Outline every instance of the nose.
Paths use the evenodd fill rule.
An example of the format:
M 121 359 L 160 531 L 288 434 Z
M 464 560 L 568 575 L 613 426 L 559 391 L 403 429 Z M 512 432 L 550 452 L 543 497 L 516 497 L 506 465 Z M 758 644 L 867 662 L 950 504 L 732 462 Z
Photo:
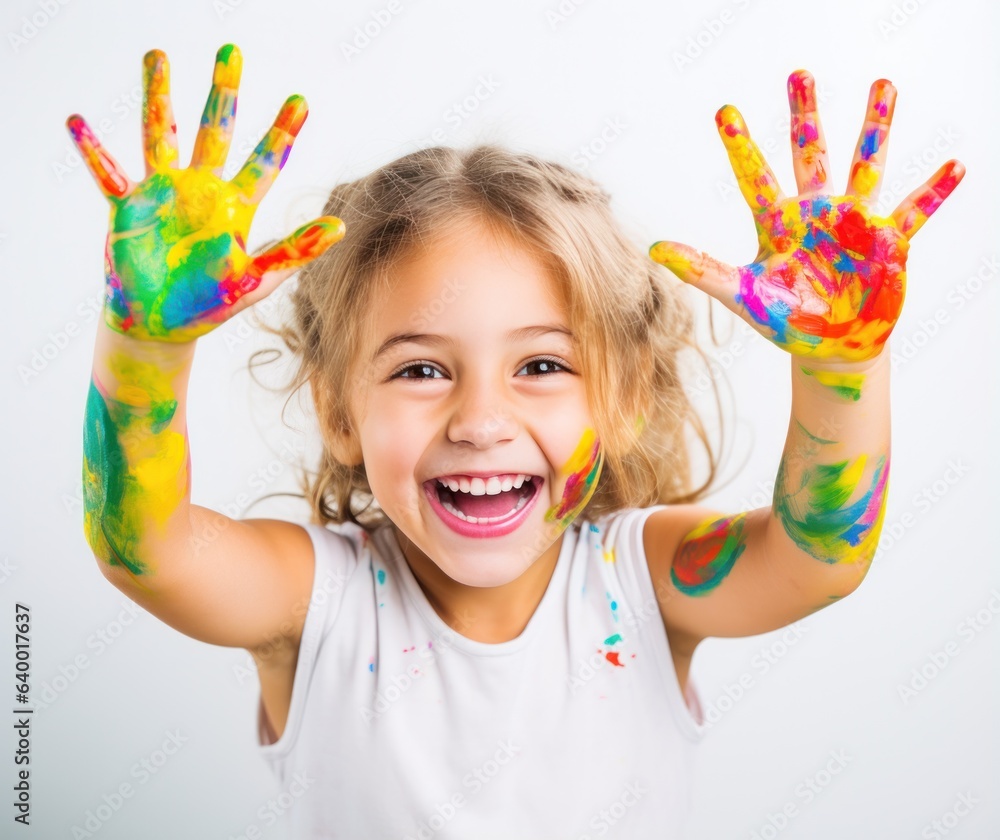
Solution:
M 503 387 L 490 382 L 485 376 L 474 381 L 467 379 L 460 387 L 460 393 L 456 395 L 456 404 L 448 423 L 447 433 L 449 440 L 455 443 L 470 443 L 478 449 L 487 449 L 497 443 L 514 439 L 520 427 L 513 409 L 503 392 Z

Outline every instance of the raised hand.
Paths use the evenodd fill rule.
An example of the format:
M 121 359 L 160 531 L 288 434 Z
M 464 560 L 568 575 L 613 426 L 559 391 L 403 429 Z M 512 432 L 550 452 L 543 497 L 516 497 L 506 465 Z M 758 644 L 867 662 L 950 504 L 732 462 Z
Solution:
M 716 122 L 740 188 L 752 211 L 760 247 L 755 261 L 739 268 L 730 266 L 678 242 L 660 241 L 651 246 L 650 256 L 685 281 L 712 295 L 779 347 L 813 362 L 861 362 L 879 355 L 899 316 L 904 297 L 909 240 L 960 182 L 966 170 L 958 161 L 950 160 L 899 205 L 888 218 L 873 212 L 886 156 L 886 143 L 897 93 L 891 83 L 881 79 L 871 86 L 867 110 L 845 194 L 832 194 L 828 186 L 829 168 L 825 141 L 817 110 L 814 79 L 802 69 L 788 77 L 788 94 L 791 111 L 791 142 L 798 195 L 786 198 L 736 108 L 726 105 L 716 113 Z
M 220 178 L 233 134 L 242 59 L 238 48 L 230 43 L 217 52 L 212 87 L 206 103 L 189 168 L 177 169 L 178 150 L 169 92 L 169 66 L 165 53 L 154 49 L 144 56 L 143 138 L 146 175 L 137 185 L 106 152 L 80 115 L 72 115 L 66 123 L 83 159 L 112 207 L 105 257 L 106 289 L 105 319 L 114 330 L 139 339 L 184 343 L 208 332 L 244 308 L 267 295 L 285 278 L 280 273 L 311 261 L 344 236 L 344 224 L 336 217 L 321 217 L 299 228 L 284 240 L 254 258 L 247 254 L 246 241 L 254 213 L 284 164 L 307 115 L 306 101 L 299 95 L 288 97 L 272 126 L 231 181 Z

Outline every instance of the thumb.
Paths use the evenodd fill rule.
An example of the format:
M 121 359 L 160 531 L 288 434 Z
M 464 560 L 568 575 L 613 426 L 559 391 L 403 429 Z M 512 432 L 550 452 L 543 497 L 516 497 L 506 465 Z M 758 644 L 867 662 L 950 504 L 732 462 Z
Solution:
M 280 242 L 253 259 L 248 267 L 248 273 L 259 278 L 266 272 L 300 267 L 318 257 L 330 247 L 342 239 L 346 230 L 344 224 L 338 217 L 324 216 L 307 223 Z
M 244 279 L 244 284 L 248 286 L 252 285 L 252 290 L 239 296 L 232 305 L 227 317 L 232 317 L 268 296 L 287 279 L 296 273 L 296 267 L 267 271 L 260 279 L 247 274 Z
M 329 216 L 316 219 L 304 225 L 283 240 L 252 259 L 247 266 L 245 275 L 230 288 L 224 289 L 224 301 L 232 306 L 230 317 L 267 296 L 284 281 L 305 264 L 322 255 L 327 249 L 341 240 L 345 233 L 345 226 L 339 218 Z
M 666 267 L 683 281 L 700 289 L 724 303 L 731 302 L 739 288 L 739 274 L 737 268 L 681 243 L 669 241 L 658 241 L 650 248 L 649 255 L 654 261 Z

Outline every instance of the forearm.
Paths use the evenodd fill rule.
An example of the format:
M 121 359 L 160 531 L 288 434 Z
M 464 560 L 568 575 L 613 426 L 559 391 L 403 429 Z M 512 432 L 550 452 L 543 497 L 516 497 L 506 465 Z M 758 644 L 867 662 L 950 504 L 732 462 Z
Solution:
M 811 364 L 800 357 L 792 357 L 792 408 L 788 434 L 778 470 L 767 534 L 768 553 L 773 556 L 780 553 L 800 561 L 803 585 L 815 585 L 835 592 L 858 584 L 866 573 L 877 548 L 887 499 L 890 458 L 890 353 L 887 346 L 871 363 L 851 365 Z
M 196 345 L 134 340 L 116 332 L 100 321 L 85 415 L 83 472 L 85 532 L 90 546 L 108 575 L 148 579 L 163 558 L 187 549 L 191 535 L 190 468 L 186 418 L 186 391 Z

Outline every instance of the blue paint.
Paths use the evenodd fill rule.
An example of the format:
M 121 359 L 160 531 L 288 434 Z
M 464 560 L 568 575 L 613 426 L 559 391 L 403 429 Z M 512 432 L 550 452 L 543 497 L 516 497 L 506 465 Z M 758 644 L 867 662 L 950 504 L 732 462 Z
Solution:
M 860 151 L 862 159 L 868 161 L 878 151 L 879 143 L 879 129 L 875 128 L 866 132 Z

